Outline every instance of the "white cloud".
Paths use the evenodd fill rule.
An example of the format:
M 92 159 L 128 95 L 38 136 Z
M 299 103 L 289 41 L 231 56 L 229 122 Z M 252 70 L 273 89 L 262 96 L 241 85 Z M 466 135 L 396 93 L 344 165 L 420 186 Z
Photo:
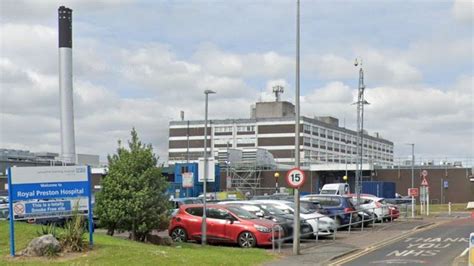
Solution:
M 454 3 L 452 11 L 456 19 L 462 22 L 472 23 L 474 14 L 474 3 L 470 0 L 454 0 Z
M 294 59 L 287 56 L 281 55 L 273 51 L 269 51 L 261 53 L 251 53 L 241 54 L 226 52 L 221 50 L 214 45 L 210 44 L 206 44 L 200 46 L 193 56 L 195 62 L 203 66 L 204 70 L 212 74 L 236 77 L 254 77 L 277 78 L 288 74 L 294 67 Z

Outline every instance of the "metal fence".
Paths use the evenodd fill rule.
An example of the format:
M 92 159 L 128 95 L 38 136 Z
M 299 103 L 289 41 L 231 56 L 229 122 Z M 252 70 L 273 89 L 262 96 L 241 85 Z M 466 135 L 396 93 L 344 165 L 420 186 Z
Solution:
M 376 222 L 385 223 L 392 223 L 395 219 L 403 217 L 407 219 L 409 217 L 408 212 L 408 208 L 409 204 L 400 204 L 398 209 L 399 209 L 398 216 L 390 211 L 390 206 L 385 206 L 370 208 L 363 208 L 353 211 L 347 211 L 327 215 L 323 215 L 319 217 L 307 219 L 300 219 L 301 222 L 316 225 L 312 232 L 299 232 L 301 240 L 310 241 L 318 242 L 321 236 L 325 236 L 328 240 L 336 241 L 338 231 L 345 229 L 349 235 L 355 228 L 362 232 L 370 227 L 374 231 Z M 272 252 L 281 252 L 281 248 L 284 243 L 293 239 L 293 235 L 282 235 L 282 228 L 286 225 L 294 226 L 291 221 L 286 223 L 276 223 L 272 228 Z M 332 233 L 323 235 L 319 232 L 324 228 L 321 224 L 321 219 L 328 217 L 336 221 L 342 215 L 349 216 L 349 223 L 339 224 L 334 222 L 330 231 Z M 367 218 L 361 213 L 370 214 Z M 383 214 L 378 216 L 377 213 Z

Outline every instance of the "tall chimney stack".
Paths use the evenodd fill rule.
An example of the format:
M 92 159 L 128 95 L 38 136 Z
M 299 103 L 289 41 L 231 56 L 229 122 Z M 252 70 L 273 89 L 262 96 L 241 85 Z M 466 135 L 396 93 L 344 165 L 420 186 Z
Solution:
M 66 163 L 76 164 L 75 142 L 73 98 L 72 73 L 72 9 L 62 6 L 60 6 L 58 10 L 59 62 L 59 77 L 60 99 L 60 112 L 61 134 L 61 160 Z

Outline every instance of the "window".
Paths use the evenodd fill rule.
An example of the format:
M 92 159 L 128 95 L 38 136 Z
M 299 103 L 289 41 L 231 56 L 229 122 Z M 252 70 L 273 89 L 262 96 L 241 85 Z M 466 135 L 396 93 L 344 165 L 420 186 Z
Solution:
M 194 207 L 190 208 L 187 208 L 186 211 L 188 213 L 191 215 L 196 216 L 202 217 L 203 212 L 203 208 L 201 207 Z
M 217 133 L 232 132 L 233 132 L 232 127 L 233 126 L 217 126 L 214 128 L 214 132 Z
M 207 215 L 209 218 L 218 219 L 224 220 L 233 218 L 229 212 L 223 209 L 214 208 L 210 208 L 207 210 L 208 214 Z
M 311 126 L 306 124 L 303 124 L 303 130 L 304 132 L 309 134 L 311 131 Z
M 257 141 L 256 140 L 255 138 L 237 138 L 237 144 L 253 144 Z
M 308 137 L 304 137 L 303 140 L 304 145 L 307 146 L 311 146 L 311 139 Z
M 320 132 L 319 130 L 321 137 L 326 137 L 326 129 L 320 128 Z
M 319 132 L 318 127 L 313 126 L 312 129 L 312 134 L 316 136 L 318 136 Z
M 335 131 L 334 136 L 335 140 L 339 141 L 340 137 L 340 133 L 336 132 Z
M 329 130 L 327 130 L 327 138 L 329 139 L 333 139 L 333 131 Z
M 244 126 L 238 126 L 237 129 L 238 132 L 254 132 L 255 130 L 255 126 L 251 125 L 248 125 Z

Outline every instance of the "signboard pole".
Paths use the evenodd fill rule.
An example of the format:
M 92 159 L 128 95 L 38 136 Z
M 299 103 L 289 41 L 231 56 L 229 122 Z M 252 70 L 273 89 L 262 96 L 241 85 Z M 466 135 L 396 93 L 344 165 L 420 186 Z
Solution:
M 9 203 L 9 223 L 10 243 L 10 254 L 13 258 L 15 255 L 15 250 L 14 231 L 14 220 L 13 203 L 12 198 L 13 198 L 12 194 L 11 169 L 12 168 L 8 168 L 8 183 Z
M 93 219 L 93 210 L 92 206 L 91 197 L 92 192 L 90 188 L 89 190 L 88 197 L 88 209 L 89 231 L 89 244 L 92 248 L 93 244 L 93 232 L 94 228 Z M 89 166 L 87 166 L 88 184 L 91 185 L 91 167 Z
M 426 215 L 429 216 L 429 187 L 426 187 L 426 209 L 427 207 L 426 211 Z

